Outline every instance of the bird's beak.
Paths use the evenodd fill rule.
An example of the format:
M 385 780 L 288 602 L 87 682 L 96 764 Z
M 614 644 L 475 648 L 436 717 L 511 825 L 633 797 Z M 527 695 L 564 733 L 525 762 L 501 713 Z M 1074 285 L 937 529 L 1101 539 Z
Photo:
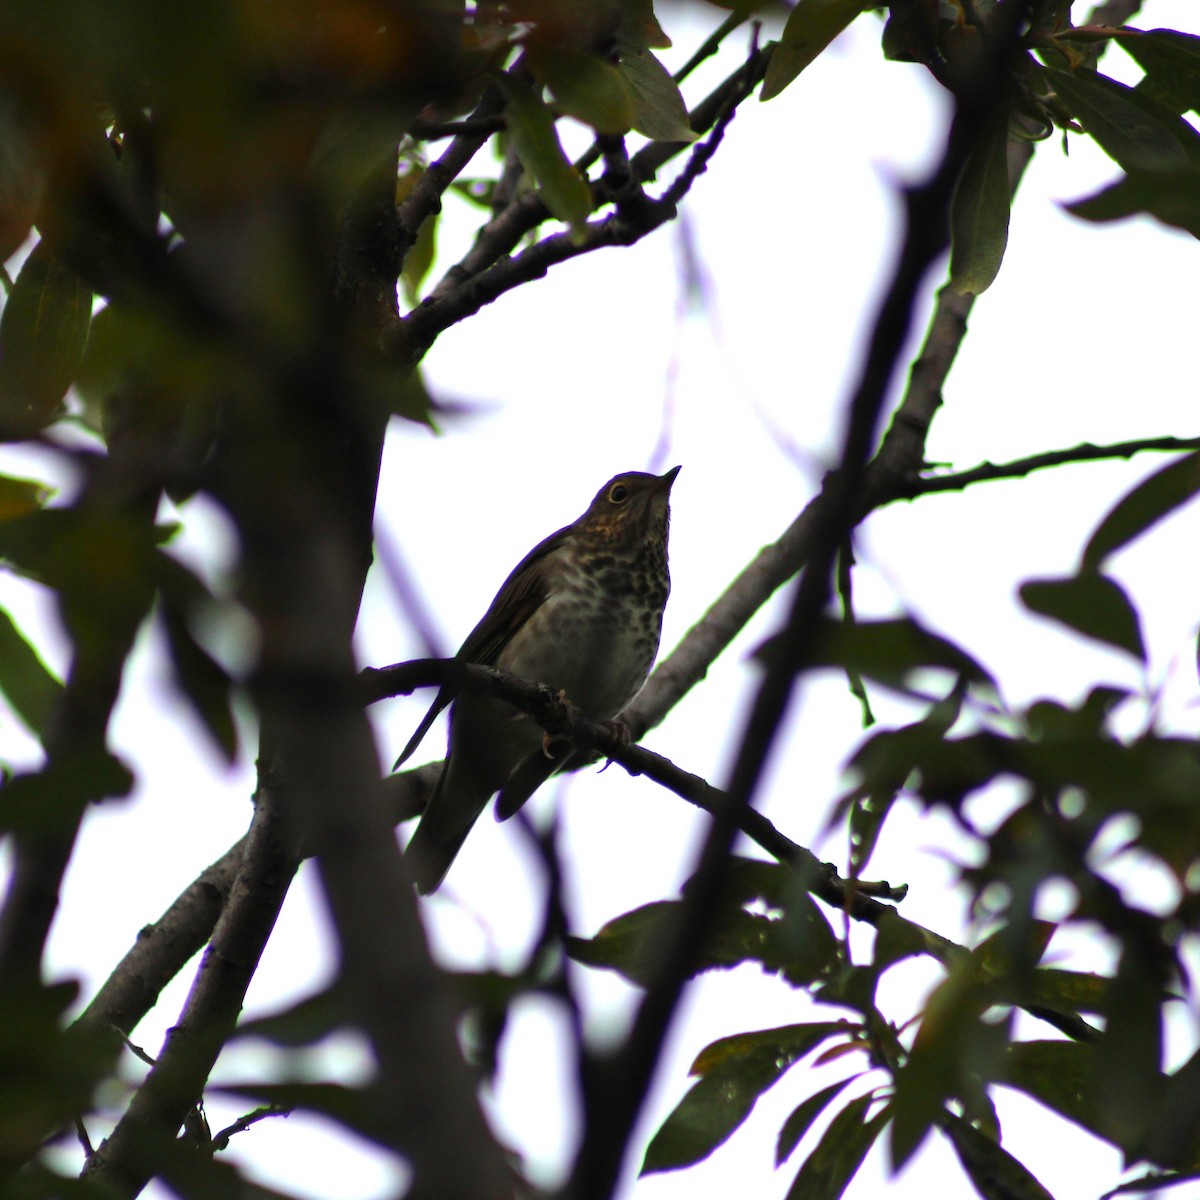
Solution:
M 681 465 L 678 465 L 662 475 L 658 477 L 659 488 L 657 489 L 668 493 L 674 481 L 681 469 Z

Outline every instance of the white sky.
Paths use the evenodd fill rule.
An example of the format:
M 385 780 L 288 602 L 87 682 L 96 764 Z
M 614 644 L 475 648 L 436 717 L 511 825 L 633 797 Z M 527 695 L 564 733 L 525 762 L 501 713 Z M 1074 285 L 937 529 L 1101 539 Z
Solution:
M 919 68 L 881 61 L 876 21 L 863 18 L 779 100 L 747 103 L 684 208 L 715 295 L 715 311 L 678 316 L 677 232 L 566 265 L 446 334 L 426 360 L 435 393 L 480 404 L 479 415 L 446 424 L 442 437 L 398 424 L 387 446 L 377 519 L 406 556 L 450 652 L 474 624 L 513 564 L 544 535 L 578 516 L 602 482 L 618 471 L 684 465 L 673 493 L 672 592 L 662 643 L 666 653 L 760 546 L 778 537 L 811 495 L 836 449 L 841 410 L 897 235 L 896 180 L 917 178 L 940 149 L 945 107 Z M 1071 219 L 1058 207 L 1117 177 L 1115 165 L 1076 137 L 1065 159 L 1056 141 L 1042 145 L 1020 191 L 1003 272 L 977 307 L 929 444 L 930 458 L 959 468 L 1087 442 L 1195 432 L 1195 240 L 1142 220 L 1098 228 Z M 915 612 L 993 667 L 1012 706 L 1044 694 L 1074 700 L 1095 681 L 1163 692 L 1162 721 L 1194 732 L 1197 511 L 1186 511 L 1116 558 L 1115 570 L 1141 608 L 1152 664 L 1148 680 L 1121 656 L 1084 645 L 1018 608 L 1014 589 L 1026 577 L 1069 573 L 1091 529 L 1111 503 L 1165 459 L 1148 458 L 1088 466 L 892 508 L 871 518 L 860 536 L 856 591 L 862 613 Z M 135 937 L 249 822 L 251 761 L 228 773 L 197 748 L 202 736 L 171 694 L 160 655 L 147 643 L 131 667 L 114 729 L 114 744 L 139 766 L 134 799 L 102 807 L 87 824 L 51 943 L 52 970 L 82 979 L 88 996 Z M 563 797 L 574 928 L 583 935 L 640 903 L 671 896 L 688 873 L 706 823 L 682 802 L 613 768 L 540 793 L 535 812 Z M 428 915 L 446 961 L 513 966 L 535 925 L 537 890 L 515 828 L 482 819 Z M 861 737 L 858 704 L 833 676 L 805 683 L 772 765 L 761 808 L 793 839 L 813 845 L 844 782 L 840 768 Z M 552 1184 L 568 1160 L 570 1136 L 552 1014 L 531 1003 L 508 1035 L 514 1074 L 502 1076 L 490 1106 L 500 1131 L 527 1154 L 534 1177 Z M 256 1177 L 306 1196 L 356 1200 L 388 1195 L 397 1178 L 368 1147 L 355 1147 L 322 1123 L 299 1116 L 260 1124 L 233 1144 Z M 816 1017 L 802 995 L 745 968 L 706 979 L 688 995 L 642 1131 L 647 1139 L 687 1087 L 686 1066 L 714 1037 Z M 625 1195 L 646 1200 L 725 1194 L 784 1197 L 801 1158 L 774 1172 L 773 1141 L 790 1110 L 827 1080 L 802 1066 L 765 1098 L 740 1133 L 698 1169 L 628 1182 Z M 754 623 L 646 744 L 720 785 L 756 678 L 746 656 L 780 616 L 777 600 Z M 869 875 L 913 884 L 903 913 L 949 936 L 968 937 L 948 855 L 967 853 L 945 819 L 898 810 Z M 1118 1156 L 1024 1102 L 1001 1103 L 1007 1144 L 1060 1200 L 1089 1200 L 1118 1181 Z M 288 901 L 248 1000 L 248 1013 L 271 1011 L 319 985 L 330 969 L 323 915 L 306 868 Z M 420 654 L 384 578 L 369 580 L 358 640 L 363 663 L 379 665 Z M 886 1192 L 900 1198 L 971 1192 L 949 1150 L 935 1140 Z M 592 1028 L 616 1031 L 631 1011 L 633 994 L 613 977 L 589 973 L 584 979 Z M 380 760 L 390 764 L 424 710 L 424 698 L 378 706 Z M 0 575 L 0 600 L 35 634 L 50 619 L 36 588 Z M 218 517 L 192 510 L 184 546 L 207 562 L 227 552 Z M 911 1013 L 937 974 L 916 963 L 895 974 L 893 1016 Z M 1195 27 L 1195 3 L 1148 0 L 1139 27 Z M 183 1000 L 185 977 L 134 1034 L 153 1053 Z M 1103 949 L 1078 936 L 1052 948 L 1067 966 L 1103 966 Z M 28 763 L 31 746 L 0 711 L 0 758 Z M 879 1193 L 885 1164 L 877 1149 L 847 1194 L 860 1200 Z M 266 1053 L 255 1049 L 218 1068 L 225 1079 L 252 1076 Z M 683 57 L 696 42 L 670 11 L 662 15 Z M 337 1048 L 313 1066 L 351 1071 L 354 1048 Z M 1010 798 L 998 793 L 979 802 L 981 821 L 1002 812 Z M 210 1104 L 214 1129 L 246 1107 Z M 1105 68 L 1133 80 L 1138 74 L 1114 51 Z M 875 711 L 884 723 L 905 714 L 881 697 Z M 441 725 L 426 740 L 424 757 L 441 756 Z M 844 842 L 834 837 L 817 848 L 842 862 Z M 17 471 L 49 471 L 26 456 Z M 1194 1038 L 1195 1013 L 1177 1018 Z

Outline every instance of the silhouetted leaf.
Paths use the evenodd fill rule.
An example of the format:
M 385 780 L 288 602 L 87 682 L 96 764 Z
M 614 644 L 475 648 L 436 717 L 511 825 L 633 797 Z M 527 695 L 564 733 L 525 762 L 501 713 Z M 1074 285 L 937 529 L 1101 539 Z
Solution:
M 951 208 L 951 284 L 958 293 L 979 295 L 988 288 L 999 271 L 1007 244 L 1011 193 L 1008 169 L 1008 111 L 1003 110 L 976 142 L 966 162 L 955 190 Z
M 335 989 L 330 988 L 305 997 L 286 1008 L 239 1024 L 233 1036 L 237 1038 L 262 1038 L 276 1045 L 293 1048 L 312 1045 L 327 1037 L 344 1023 L 344 1009 L 340 995 Z
M 82 362 L 87 341 L 93 298 L 90 288 L 41 241 L 26 259 L 0 316 L 0 437 L 22 437 L 37 431 L 60 415 L 62 401 Z
M 983 1200 L 1053 1200 L 1052 1196 L 1028 1169 L 991 1138 L 965 1120 L 952 1114 L 947 1114 L 942 1125 L 965 1171 Z
M 670 73 L 648 49 L 624 49 L 617 68 L 632 97 L 634 111 L 633 128 L 652 140 L 668 142 L 694 142 L 698 137 L 691 129 L 685 102 Z
M 1080 218 L 1095 222 L 1106 222 L 1124 219 L 1137 214 L 1145 213 L 1170 226 L 1182 229 L 1200 239 L 1200 168 L 1190 167 L 1152 171 L 1133 171 L 1114 184 L 1090 196 L 1066 205 L 1067 210 Z
M 646 1152 L 641 1174 L 686 1167 L 704 1159 L 743 1123 L 761 1094 L 775 1084 L 796 1062 L 828 1039 L 853 1028 L 843 1021 L 788 1026 L 723 1038 L 707 1047 L 694 1062 L 690 1072 L 699 1078 L 657 1131 Z
M 46 667 L 35 648 L 25 638 L 6 611 L 0 609 L 0 690 L 28 729 L 44 742 L 48 726 L 62 692 L 62 684 Z
M 996 1075 L 1007 1040 L 1009 1020 L 990 1025 L 980 1018 L 995 1000 L 995 992 L 984 966 L 984 949 L 955 960 L 947 975 L 928 998 L 910 1054 L 896 1076 L 891 1137 L 891 1161 L 897 1170 L 906 1163 L 921 1145 L 931 1129 L 939 1123 L 950 1099 L 964 1098 L 969 1105 L 971 1092 L 983 1092 L 986 1082 Z
M 1119 584 L 1106 575 L 1088 572 L 1077 576 L 1059 579 L 1033 580 L 1023 583 L 1019 589 L 1021 600 L 1032 611 L 1052 619 L 1085 636 L 1125 651 L 1144 664 L 1146 656 L 1137 612 Z
M 592 208 L 591 194 L 587 184 L 563 151 L 552 115 L 542 99 L 532 89 L 511 75 L 500 73 L 495 77 L 506 98 L 507 127 L 522 163 L 534 180 L 547 207 L 554 216 L 576 229 L 585 223 Z
M 360 1088 L 327 1082 L 235 1083 L 223 1084 L 213 1089 L 221 1094 L 245 1096 L 282 1109 L 302 1109 L 322 1115 L 367 1138 L 388 1145 L 388 1133 L 379 1129 L 377 1103 Z
M 992 677 L 976 660 L 949 640 L 930 631 L 913 617 L 849 622 L 826 618 L 821 623 L 812 658 L 812 666 L 851 669 L 870 679 L 897 688 L 908 686 L 914 672 L 929 668 L 949 670 L 977 683 L 992 683 Z M 778 641 L 772 637 L 755 650 L 755 658 L 768 662 Z
M 775 1163 L 777 1167 L 783 1164 L 791 1155 L 808 1130 L 825 1109 L 857 1075 L 831 1084 L 809 1097 L 792 1112 L 782 1126 L 777 1141 Z
M 1200 135 L 1182 118 L 1144 93 L 1084 67 L 1070 73 L 1048 68 L 1046 73 L 1063 103 L 1107 154 L 1127 171 L 1150 171 L 1184 168 L 1200 164 Z
M 1056 1112 L 1102 1138 L 1106 1137 L 1095 1108 L 1095 1052 L 1093 1046 L 1064 1040 L 1018 1041 L 1007 1048 L 1004 1063 L 1004 1073 L 1000 1081 L 1029 1095 Z
M 188 568 L 164 552 L 158 554 L 158 579 L 160 591 L 160 611 L 167 638 L 177 686 L 209 734 L 225 761 L 231 763 L 236 760 L 238 749 L 237 729 L 232 707 L 233 683 L 225 669 L 198 641 L 190 626 L 202 605 L 214 603 L 205 586 Z
M 813 1152 L 802 1165 L 787 1195 L 787 1200 L 839 1200 L 861 1165 L 871 1147 L 891 1115 L 891 1105 L 887 1105 L 869 1119 L 867 1113 L 875 1097 L 873 1090 L 852 1100 L 833 1118 Z
M 1083 553 L 1081 571 L 1096 571 L 1109 556 L 1143 534 L 1164 518 L 1193 499 L 1200 490 L 1200 453 L 1192 453 L 1170 463 L 1145 479 L 1125 495 L 1106 515 L 1091 537 Z
M 790 12 L 779 42 L 774 51 L 765 76 L 761 96 L 762 100 L 769 100 L 783 91 L 855 18 L 872 5 L 864 0 L 800 0 Z

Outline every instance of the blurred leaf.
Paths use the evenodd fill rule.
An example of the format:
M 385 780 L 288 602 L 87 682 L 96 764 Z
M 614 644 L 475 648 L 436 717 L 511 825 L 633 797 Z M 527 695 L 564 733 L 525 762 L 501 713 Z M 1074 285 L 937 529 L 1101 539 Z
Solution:
M 340 995 L 335 989 L 330 988 L 305 997 L 286 1008 L 259 1018 L 239 1023 L 233 1036 L 239 1039 L 257 1037 L 286 1048 L 296 1048 L 315 1045 L 344 1024 L 344 1009 Z
M 38 481 L 0 475 L 0 521 L 6 521 L 27 515 L 43 507 L 54 494 L 56 489 Z
M 0 608 L 0 690 L 27 728 L 44 744 L 49 724 L 62 693 L 62 684 L 43 663 L 37 651 L 22 634 L 6 611 Z
M 1146 657 L 1138 613 L 1119 584 L 1109 577 L 1095 572 L 1087 572 L 1073 577 L 1027 581 L 1019 587 L 1021 601 L 1032 611 L 1056 621 L 1085 636 L 1125 651 L 1144 664 Z
M 1089 197 L 1065 205 L 1066 210 L 1083 219 L 1099 223 L 1119 220 L 1145 213 L 1167 225 L 1184 230 L 1200 239 L 1200 168 L 1190 166 L 1184 168 L 1150 171 L 1133 171 L 1114 184 Z
M 0 985 L 0 1135 L 0 1168 L 6 1176 L 4 1192 L 8 1196 L 9 1173 L 37 1151 L 46 1139 L 71 1122 L 77 1114 L 90 1110 L 94 1088 L 112 1066 L 111 1045 L 106 1038 L 63 1027 L 67 1008 L 75 1001 L 79 990 L 74 982 L 49 985 L 13 978 Z
M 873 5 L 865 0 L 799 0 L 789 15 L 779 42 L 768 65 L 760 98 L 766 102 L 780 93 L 858 16 Z
M 273 1083 L 245 1082 L 225 1084 L 211 1089 L 225 1095 L 246 1096 L 258 1102 L 286 1109 L 303 1109 L 327 1117 L 346 1128 L 386 1147 L 391 1140 L 389 1131 L 378 1126 L 378 1102 L 362 1088 L 327 1082 L 289 1082 Z
M 1049 1192 L 1024 1165 L 1006 1151 L 993 1139 L 962 1118 L 947 1113 L 942 1125 L 965 1171 L 983 1200 L 1054 1200 Z
M 592 209 L 591 193 L 588 185 L 563 151 L 551 112 L 540 97 L 529 87 L 511 75 L 499 72 L 495 77 L 506 98 L 507 127 L 522 163 L 536 183 L 547 207 L 553 215 L 577 231 L 584 225 Z
M 1161 29 L 1146 31 L 1124 29 L 1113 32 L 1120 44 L 1146 72 L 1146 76 L 1138 85 L 1138 89 L 1179 114 L 1191 109 L 1200 111 L 1200 37 L 1173 30 Z
M 121 651 L 151 607 L 156 578 L 156 529 L 132 514 L 68 508 L 41 510 L 0 525 L 0 561 L 56 590 L 63 618 L 75 645 L 90 652 L 107 653 L 113 646 Z
M 1022 1003 L 1071 1015 L 1082 1013 L 1104 1015 L 1107 1010 L 1111 980 L 1104 976 L 1055 968 L 1041 967 L 1032 973 L 1030 989 Z
M 1004 1062 L 1004 1074 L 998 1081 L 1024 1092 L 1054 1111 L 1102 1138 L 1108 1137 L 1099 1120 L 1095 1105 L 1095 1051 L 1093 1046 L 1064 1040 L 1019 1041 L 1008 1047 Z
M 548 86 L 560 110 L 603 134 L 620 135 L 629 131 L 635 119 L 634 101 L 627 81 L 617 68 L 593 54 L 561 47 L 550 49 L 530 47 L 528 52 L 531 69 Z
M 1107 154 L 1127 171 L 1151 171 L 1186 168 L 1200 164 L 1200 135 L 1182 118 L 1146 94 L 1084 67 L 1070 73 L 1046 67 L 1046 74 L 1062 102 Z
M 1008 168 L 1009 113 L 1005 109 L 992 122 L 976 143 L 965 164 L 954 193 L 951 210 L 951 254 L 950 277 L 952 285 L 958 293 L 979 295 L 987 289 L 996 277 L 1003 259 L 1007 242 L 1011 193 Z
M 874 1117 L 868 1118 L 867 1113 L 876 1094 L 872 1091 L 852 1100 L 833 1118 L 813 1152 L 802 1165 L 787 1195 L 787 1200 L 839 1200 L 861 1165 L 871 1147 L 891 1115 L 892 1105 L 886 1105 Z
M 91 289 L 42 242 L 35 247 L 21 268 L 0 318 L 0 436 L 13 439 L 30 435 L 51 422 L 59 415 L 64 396 L 79 370 L 87 342 L 93 299 Z
M 789 1116 L 781 1128 L 777 1141 L 775 1160 L 776 1167 L 781 1166 L 791 1155 L 808 1130 L 826 1108 L 856 1076 L 852 1076 L 825 1087 L 801 1103 Z
M 894 1118 L 891 1139 L 891 1162 L 897 1171 L 908 1161 L 945 1114 L 947 1101 L 960 1098 L 969 1106 L 972 1094 L 984 1092 L 987 1082 L 995 1077 L 1008 1039 L 1011 1018 L 995 1025 L 982 1021 L 983 1014 L 995 1002 L 995 993 L 985 969 L 983 948 L 953 962 L 946 976 L 928 998 L 909 1057 L 897 1073 L 893 1107 Z
M 823 1042 L 852 1028 L 845 1021 L 788 1026 L 723 1038 L 704 1049 L 692 1065 L 691 1073 L 700 1077 L 660 1127 L 648 1147 L 641 1170 L 642 1175 L 693 1165 L 705 1158 L 743 1123 L 761 1094 L 773 1086 L 786 1071 Z
M 694 143 L 698 136 L 691 128 L 685 102 L 670 73 L 648 49 L 623 50 L 617 68 L 632 97 L 634 113 L 633 128 L 653 141 Z
M 6 94 L 0 98 L 0 262 L 7 261 L 30 234 L 43 189 L 43 175 L 15 102 Z
M 432 265 L 436 254 L 437 228 L 440 214 L 434 212 L 423 220 L 417 232 L 415 241 L 405 258 L 400 278 L 406 300 L 411 305 L 416 305 L 420 299 L 420 287 Z
M 812 661 L 813 667 L 835 667 L 855 671 L 866 677 L 895 688 L 908 687 L 912 673 L 929 668 L 949 670 L 977 683 L 992 683 L 992 677 L 977 661 L 952 642 L 930 631 L 914 618 L 903 618 L 848 622 L 826 618 L 821 621 Z M 772 637 L 754 652 L 756 659 L 768 662 L 778 641 Z
M 1171 955 L 1156 937 L 1152 921 L 1144 918 L 1140 928 L 1131 928 L 1126 936 L 1116 973 L 1110 987 L 1104 1032 L 1095 1044 L 1095 1106 L 1108 1137 L 1122 1147 L 1142 1149 L 1161 1118 L 1159 1113 L 1166 1080 L 1161 1070 L 1164 1049 L 1162 1008 L 1174 966 Z
M 95 801 L 125 797 L 132 791 L 135 780 L 128 766 L 104 748 L 93 748 L 68 757 L 58 756 L 40 771 L 12 776 L 0 789 L 0 832 L 23 832 L 35 835 L 59 836 L 74 828 L 87 806 Z
M 1109 556 L 1143 534 L 1164 518 L 1193 499 L 1200 490 L 1200 453 L 1192 453 L 1170 463 L 1145 479 L 1125 495 L 1106 515 L 1093 534 L 1084 550 L 1081 565 L 1081 571 L 1096 571 Z

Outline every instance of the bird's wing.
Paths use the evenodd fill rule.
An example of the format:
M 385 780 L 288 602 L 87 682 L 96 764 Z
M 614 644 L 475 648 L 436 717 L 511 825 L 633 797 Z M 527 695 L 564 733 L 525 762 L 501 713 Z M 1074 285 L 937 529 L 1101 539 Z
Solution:
M 504 582 L 485 615 L 469 635 L 456 656 L 461 660 L 486 666 L 494 665 L 504 647 L 550 595 L 545 562 L 549 555 L 564 541 L 569 527 L 564 527 L 544 540 L 525 556 Z M 413 754 L 438 716 L 453 700 L 454 693 L 443 687 L 393 767 L 394 772 Z
M 461 660 L 486 666 L 494 665 L 503 649 L 549 597 L 548 558 L 564 541 L 568 532 L 568 527 L 553 533 L 527 554 L 507 578 L 486 613 L 464 642 L 457 655 Z

